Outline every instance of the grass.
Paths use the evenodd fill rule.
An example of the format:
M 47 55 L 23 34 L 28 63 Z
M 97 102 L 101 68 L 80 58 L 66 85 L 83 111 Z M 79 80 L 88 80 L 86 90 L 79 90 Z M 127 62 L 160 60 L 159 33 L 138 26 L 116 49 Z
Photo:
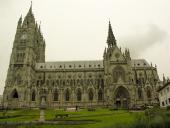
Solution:
M 138 112 L 131 112 L 124 110 L 119 110 L 111 111 L 108 109 L 97 108 L 96 111 L 88 111 L 87 109 L 83 109 L 79 111 L 75 112 L 70 112 L 62 110 L 57 110 L 51 109 L 45 110 L 45 119 L 48 121 L 56 120 L 63 121 L 92 121 L 92 123 L 88 123 L 73 125 L 64 124 L 56 125 L 49 125 L 41 124 L 37 125 L 21 126 L 15 126 L 18 128 L 70 128 L 169 128 L 170 124 L 170 111 L 157 109 L 149 110 L 149 114 L 148 115 L 148 111 Z M 0 119 L 0 122 L 4 122 L 7 121 L 11 122 L 24 121 L 37 121 L 39 118 L 39 112 L 40 112 L 37 108 L 37 110 L 32 109 L 30 110 L 11 110 L 7 111 L 6 116 L 10 116 L 8 117 L 10 118 Z M 60 119 L 56 119 L 55 116 L 57 114 L 67 114 L 70 116 Z M 0 117 L 3 117 L 3 112 L 0 112 Z
M 11 122 L 26 121 L 34 121 L 39 119 L 39 110 L 36 110 L 32 109 L 30 110 L 8 110 L 5 115 L 5 117 L 6 117 L 8 118 L 4 118 L 0 119 L 0 122 L 4 122 L 8 121 Z M 3 112 L 0 112 L 0 117 L 3 117 Z
M 84 120 L 87 121 L 94 121 L 94 123 L 90 124 L 69 125 L 46 125 L 36 126 L 36 128 L 38 127 L 41 128 L 47 128 L 45 127 L 52 128 L 60 128 L 58 127 L 67 128 L 88 128 L 86 127 L 94 128 L 98 128 L 109 127 L 120 123 L 123 124 L 127 125 L 132 123 L 135 119 L 135 116 L 138 114 L 142 115 L 144 113 L 131 113 L 127 111 L 123 110 L 115 111 L 111 111 L 107 109 L 98 108 L 96 111 L 87 111 L 87 109 L 84 109 L 80 111 L 74 112 L 69 112 L 62 110 L 55 110 L 51 109 L 45 110 L 45 119 L 49 121 L 55 119 L 55 115 L 58 114 L 62 114 L 66 113 L 69 114 L 69 117 L 64 118 L 61 120 L 78 121 Z M 0 122 L 11 121 L 9 122 L 26 121 L 34 121 L 39 119 L 39 110 L 8 110 L 6 116 L 11 116 L 10 118 L 0 119 Z M 0 112 L 0 116 L 2 116 L 2 112 Z M 24 126 L 20 126 L 21 128 Z M 32 127 L 34 127 L 33 125 Z
M 92 120 L 96 122 L 97 123 L 92 124 L 88 124 L 80 126 L 75 126 L 73 127 L 77 128 L 75 127 L 80 128 L 78 127 L 82 128 L 86 127 L 95 128 L 99 128 L 108 127 L 118 123 L 129 124 L 130 124 L 134 121 L 136 113 L 130 113 L 127 111 L 120 110 L 118 111 L 110 111 L 107 109 L 100 109 L 100 108 L 93 112 L 85 110 L 87 109 L 81 111 L 75 112 L 68 112 L 56 111 L 56 113 L 66 113 L 70 115 L 67 119 L 66 117 L 65 120 Z M 53 110 L 48 110 L 46 113 L 46 119 L 48 120 L 52 120 L 54 117 L 55 116 Z M 69 126 L 68 126 L 69 128 L 71 127 Z M 141 112 L 140 114 L 142 114 Z M 66 125 L 65 127 L 67 127 Z

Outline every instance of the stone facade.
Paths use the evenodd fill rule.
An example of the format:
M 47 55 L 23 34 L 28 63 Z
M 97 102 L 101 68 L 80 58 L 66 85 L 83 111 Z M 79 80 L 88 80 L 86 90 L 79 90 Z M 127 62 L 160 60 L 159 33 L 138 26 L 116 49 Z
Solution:
M 79 106 L 83 107 L 94 106 L 101 106 L 106 105 L 126 108 L 128 107 L 141 106 L 145 104 L 152 104 L 157 103 L 157 95 L 156 90 L 159 83 L 159 78 L 157 72 L 157 68 L 149 65 L 147 61 L 143 59 L 131 59 L 130 52 L 127 48 L 123 53 L 119 47 L 118 49 L 117 43 L 112 31 L 111 25 L 109 22 L 109 27 L 107 41 L 107 48 L 104 49 L 103 60 L 83 61 L 71 61 L 45 62 L 45 41 L 40 28 L 35 21 L 32 11 L 32 7 L 30 7 L 29 11 L 22 22 L 22 17 L 19 19 L 12 51 L 5 87 L 3 95 L 3 103 L 5 107 L 13 108 L 18 107 L 39 107 L 42 98 L 45 100 L 47 107 L 68 107 Z

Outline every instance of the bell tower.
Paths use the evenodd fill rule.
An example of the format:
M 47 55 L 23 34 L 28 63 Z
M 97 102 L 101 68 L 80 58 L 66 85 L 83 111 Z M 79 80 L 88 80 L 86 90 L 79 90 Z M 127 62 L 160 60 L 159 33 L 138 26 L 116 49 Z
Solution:
M 32 9 L 32 3 L 28 12 L 23 21 L 22 20 L 22 15 L 19 19 L 16 32 L 11 55 L 10 60 L 7 76 L 5 84 L 4 95 L 3 93 L 4 106 L 8 107 L 18 107 L 27 106 L 28 101 L 29 103 L 30 97 L 27 95 L 31 92 L 29 92 L 29 88 L 35 84 L 35 64 L 38 62 L 45 62 L 45 41 L 42 35 L 40 28 L 35 21 L 34 14 L 33 16 Z
M 117 106 L 118 107 L 130 107 L 126 105 L 130 103 L 130 95 L 129 87 L 125 86 L 128 85 L 130 82 L 130 78 L 131 72 L 132 72 L 130 63 L 131 59 L 129 50 L 126 49 L 124 54 L 121 49 L 122 48 L 118 48 L 116 40 L 112 30 L 111 23 L 109 22 L 108 34 L 107 39 L 107 47 L 105 48 L 103 56 L 104 70 L 105 88 L 105 99 L 107 99 L 113 106 L 113 104 Z M 119 100 L 121 101 L 118 101 Z M 123 101 L 124 100 L 126 101 Z

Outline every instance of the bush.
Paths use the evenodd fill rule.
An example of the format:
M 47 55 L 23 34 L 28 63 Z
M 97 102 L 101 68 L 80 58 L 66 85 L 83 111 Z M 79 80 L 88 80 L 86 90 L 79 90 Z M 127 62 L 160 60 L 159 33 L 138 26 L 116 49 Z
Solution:
M 95 111 L 95 108 L 90 107 L 89 109 L 88 107 L 88 111 Z
M 118 110 L 118 108 L 109 108 L 110 111 Z
M 150 123 L 150 127 L 155 128 L 165 128 L 165 125 L 163 117 L 158 115 L 159 116 L 156 116 L 152 119 Z
M 151 118 L 155 116 L 155 115 L 159 113 L 160 109 L 156 107 L 150 109 L 146 109 L 145 112 L 145 116 Z
M 170 106 L 167 106 L 167 110 L 170 110 Z

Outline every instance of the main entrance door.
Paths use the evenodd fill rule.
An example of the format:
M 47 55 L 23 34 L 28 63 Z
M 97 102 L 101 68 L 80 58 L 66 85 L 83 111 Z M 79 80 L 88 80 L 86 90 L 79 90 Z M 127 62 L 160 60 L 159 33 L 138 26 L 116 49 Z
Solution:
M 129 104 L 130 100 L 128 99 L 130 99 L 128 90 L 125 88 L 121 86 L 117 88 L 115 94 L 115 104 L 117 108 L 128 108 L 129 106 Z

